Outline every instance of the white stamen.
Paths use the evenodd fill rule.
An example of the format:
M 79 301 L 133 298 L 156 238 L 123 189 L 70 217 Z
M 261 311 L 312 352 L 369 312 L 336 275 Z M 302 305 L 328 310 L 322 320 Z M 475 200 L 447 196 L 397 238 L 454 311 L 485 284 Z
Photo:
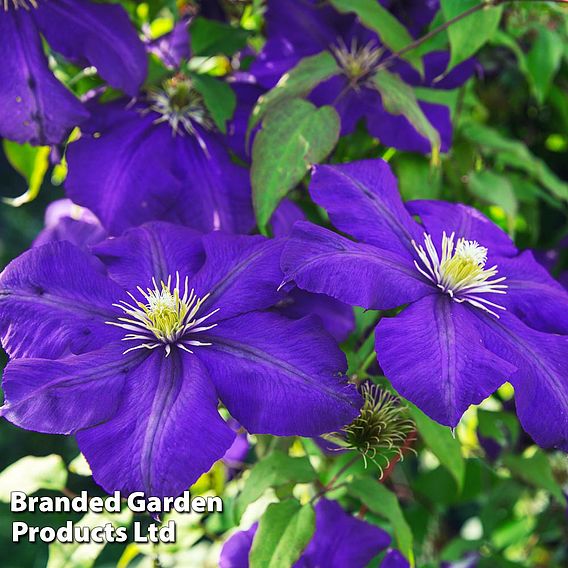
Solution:
M 122 300 L 112 305 L 122 310 L 127 317 L 118 317 L 116 321 L 104 322 L 110 325 L 121 328 L 129 332 L 123 337 L 123 341 L 141 341 L 143 342 L 126 350 L 125 354 L 140 348 L 153 349 L 164 346 L 166 358 L 170 355 L 173 344 L 190 354 L 194 352 L 187 346 L 210 346 L 210 342 L 199 341 L 194 335 L 213 329 L 218 324 L 201 325 L 219 311 L 219 307 L 201 317 L 197 317 L 199 310 L 209 296 L 208 294 L 199 299 L 194 289 L 189 290 L 189 277 L 185 278 L 182 292 L 179 273 L 176 272 L 175 284 L 172 288 L 172 276 L 168 276 L 166 282 L 161 281 L 159 285 L 155 278 L 152 278 L 153 288 L 142 289 L 139 285 L 137 289 L 143 300 L 138 300 L 132 293 L 127 292 L 134 304 Z
M 466 302 L 489 313 L 498 318 L 498 314 L 490 308 L 505 310 L 506 308 L 490 301 L 477 294 L 505 294 L 508 286 L 500 283 L 507 279 L 503 277 L 491 279 L 498 274 L 497 264 L 489 268 L 484 268 L 487 261 L 487 249 L 475 241 L 459 238 L 454 246 L 455 232 L 448 236 L 444 231 L 441 246 L 441 259 L 430 234 L 424 233 L 424 246 L 412 241 L 413 246 L 417 253 L 419 259 L 414 261 L 414 265 L 421 274 L 454 300 L 459 303 Z

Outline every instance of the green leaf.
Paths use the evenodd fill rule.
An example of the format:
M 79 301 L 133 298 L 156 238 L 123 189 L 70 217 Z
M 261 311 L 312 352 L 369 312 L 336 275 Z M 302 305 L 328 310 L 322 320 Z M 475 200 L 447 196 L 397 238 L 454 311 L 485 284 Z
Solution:
M 558 502 L 562 507 L 566 507 L 566 499 L 561 488 L 556 481 L 553 475 L 550 463 L 546 454 L 539 449 L 530 457 L 526 457 L 515 455 L 506 455 L 503 461 L 504 465 L 509 468 L 514 475 L 535 487 L 544 489 L 550 493 Z
M 418 132 L 428 139 L 431 145 L 433 158 L 436 162 L 439 154 L 440 144 L 440 136 L 437 130 L 434 128 L 425 115 L 419 105 L 413 90 L 409 85 L 402 81 L 398 75 L 392 74 L 384 70 L 378 70 L 372 78 L 374 84 L 380 93 L 382 98 L 383 105 L 388 112 L 392 114 L 405 116 Z
M 568 201 L 568 185 L 552 172 L 545 163 L 530 152 L 526 145 L 519 141 L 507 138 L 495 130 L 482 124 L 470 122 L 462 126 L 462 134 L 471 141 L 478 145 L 484 155 L 494 159 L 498 165 L 512 167 L 524 171 L 545 187 L 553 196 L 564 201 Z
M 193 56 L 211 56 L 222 54 L 229 56 L 240 50 L 245 46 L 251 33 L 241 28 L 237 28 L 224 23 L 199 17 L 193 20 L 190 28 L 191 44 Z
M 308 94 L 315 86 L 339 73 L 340 70 L 334 57 L 327 50 L 315 55 L 304 58 L 294 67 L 282 76 L 275 87 L 259 98 L 258 102 L 252 113 L 249 126 L 249 130 L 255 127 L 271 106 L 290 98 L 300 98 Z
M 484 437 L 494 439 L 502 446 L 511 445 L 515 443 L 519 434 L 519 424 L 514 414 L 503 411 L 489 411 L 479 408 L 477 411 L 479 433 Z
M 10 493 L 13 491 L 22 491 L 28 495 L 32 494 L 41 489 L 61 490 L 65 487 L 67 480 L 67 469 L 60 455 L 52 454 L 44 457 L 27 456 L 19 460 L 8 467 L 0 474 L 0 501 L 6 502 L 10 502 Z
M 402 23 L 376 0 L 331 0 L 331 4 L 340 12 L 354 12 L 365 26 L 376 32 L 379 36 L 383 44 L 387 46 L 392 52 L 397 52 L 406 47 L 414 41 L 412 37 Z M 401 56 L 423 75 L 424 71 L 423 63 L 420 54 L 412 50 Z
M 490 204 L 496 205 L 502 208 L 508 216 L 511 228 L 518 211 L 518 202 L 512 185 L 508 178 L 497 174 L 488 170 L 478 171 L 468 174 L 468 188 L 471 193 L 482 200 Z
M 252 468 L 241 492 L 235 500 L 235 515 L 238 522 L 248 505 L 260 498 L 266 489 L 290 483 L 307 483 L 316 479 L 316 474 L 307 457 L 293 458 L 281 452 L 273 452 L 259 462 Z
M 192 73 L 191 77 L 195 88 L 202 96 L 205 104 L 216 125 L 224 135 L 226 132 L 226 124 L 232 117 L 236 107 L 236 96 L 232 88 L 225 82 L 209 75 Z
M 340 129 L 340 120 L 335 110 L 329 106 L 318 108 L 306 101 L 299 99 L 289 99 L 281 102 L 264 118 L 262 130 L 256 135 L 252 152 L 251 180 L 253 193 L 253 202 L 259 227 L 264 230 L 279 202 L 304 176 L 312 164 L 320 162 L 331 152 L 338 140 Z
M 465 473 L 465 463 L 461 453 L 461 447 L 459 441 L 454 438 L 449 428 L 434 421 L 427 416 L 415 406 L 409 403 L 409 407 L 411 416 L 416 423 L 417 428 L 425 443 L 438 459 L 443 466 L 450 472 L 456 481 L 459 491 L 463 488 L 464 477 Z
M 4 202 L 13 206 L 17 207 L 32 201 L 36 198 L 40 190 L 46 173 L 49 167 L 49 160 L 50 148 L 46 146 L 41 146 L 37 147 L 26 144 L 21 145 L 11 141 L 3 140 L 3 148 L 6 156 L 12 167 L 25 178 L 28 184 L 28 188 L 26 192 L 17 198 L 5 198 Z
M 251 568 L 290 568 L 299 558 L 311 539 L 315 529 L 315 513 L 311 503 L 303 506 L 295 499 L 290 499 L 279 503 L 274 503 L 269 506 L 261 519 L 252 547 L 249 558 Z
M 367 476 L 354 479 L 349 485 L 348 488 L 349 493 L 356 497 L 374 513 L 388 520 L 392 525 L 397 542 L 399 548 L 409 560 L 413 561 L 413 537 L 411 529 L 406 520 L 401 509 L 396 495 L 390 491 L 381 483 Z
M 447 71 L 451 69 L 476 53 L 485 43 L 491 39 L 498 28 L 504 6 L 493 6 L 486 0 L 441 0 L 441 5 L 444 18 L 448 21 L 481 4 L 486 4 L 486 6 L 450 25 L 448 31 L 451 50 L 451 56 Z
M 552 81 L 559 69 L 562 60 L 564 49 L 563 39 L 559 34 L 545 26 L 539 26 L 536 38 L 531 48 L 526 57 L 526 70 L 533 91 L 539 103 L 543 103 L 549 92 Z
M 432 169 L 426 157 L 420 155 L 407 153 L 399 153 L 393 160 L 393 165 L 398 181 L 400 191 L 404 200 L 425 199 L 439 199 L 441 188 L 441 172 L 440 168 Z

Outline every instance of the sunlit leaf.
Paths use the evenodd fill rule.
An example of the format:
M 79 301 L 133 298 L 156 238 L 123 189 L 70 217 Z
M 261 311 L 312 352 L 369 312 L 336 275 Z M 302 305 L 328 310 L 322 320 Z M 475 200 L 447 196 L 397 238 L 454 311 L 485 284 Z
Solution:
M 28 188 L 25 193 L 16 198 L 5 198 L 4 201 L 10 205 L 17 207 L 30 202 L 34 200 L 39 193 L 46 173 L 49 167 L 49 162 L 50 148 L 46 146 L 40 147 L 32 146 L 28 144 L 20 144 L 7 140 L 3 140 L 3 148 L 6 156 L 9 162 L 26 180 L 28 184 Z
M 21 491 L 30 495 L 41 489 L 61 490 L 65 487 L 67 480 L 67 469 L 60 455 L 52 454 L 44 457 L 27 456 L 17 461 L 0 473 L 0 501 L 6 502 L 10 502 L 10 493 L 13 491 Z
M 315 513 L 312 504 L 302 505 L 295 499 L 291 499 L 270 505 L 261 519 L 258 528 L 249 557 L 251 568 L 290 568 L 299 558 L 311 539 L 315 529 Z

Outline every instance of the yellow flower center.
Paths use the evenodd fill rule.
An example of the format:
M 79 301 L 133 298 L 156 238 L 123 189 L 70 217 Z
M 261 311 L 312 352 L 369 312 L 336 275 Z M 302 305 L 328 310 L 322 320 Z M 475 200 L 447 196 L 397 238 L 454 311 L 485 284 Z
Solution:
M 144 289 L 136 287 L 143 299 L 138 299 L 132 294 L 128 292 L 134 304 L 123 301 L 113 305 L 121 309 L 127 317 L 120 317 L 117 322 L 105 322 L 131 332 L 124 336 L 125 341 L 144 341 L 124 352 L 142 348 L 153 349 L 165 345 L 166 356 L 170 355 L 172 345 L 176 345 L 187 352 L 192 353 L 191 346 L 199 346 L 210 345 L 193 338 L 194 334 L 207 331 L 218 324 L 200 325 L 220 310 L 218 308 L 204 316 L 198 317 L 199 310 L 209 296 L 197 297 L 193 289 L 189 291 L 188 278 L 185 278 L 183 295 L 181 291 L 179 273 L 176 273 L 176 284 L 172 287 L 172 279 L 170 275 L 165 283 L 163 280 L 159 284 L 152 278 L 153 288 Z
M 442 241 L 441 258 L 429 234 L 424 233 L 424 247 L 412 241 L 413 246 L 419 256 L 419 261 L 414 261 L 416 268 L 430 281 L 457 302 L 467 302 L 490 313 L 495 316 L 500 317 L 490 308 L 505 309 L 505 308 L 488 300 L 479 294 L 489 293 L 496 294 L 505 294 L 508 287 L 501 283 L 507 278 L 503 277 L 492 279 L 499 272 L 496 264 L 490 268 L 485 268 L 487 260 L 487 248 L 482 246 L 476 241 L 459 238 L 454 246 L 455 232 L 448 236 L 444 231 Z

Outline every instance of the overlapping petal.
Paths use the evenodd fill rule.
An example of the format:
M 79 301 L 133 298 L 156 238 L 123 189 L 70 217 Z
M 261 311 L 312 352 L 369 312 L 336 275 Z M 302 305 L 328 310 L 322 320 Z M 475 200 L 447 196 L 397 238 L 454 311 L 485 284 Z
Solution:
M 517 254 L 517 250 L 511 238 L 500 228 L 475 208 L 459 203 L 450 203 L 442 201 L 416 200 L 405 203 L 410 214 L 419 216 L 426 232 L 432 236 L 435 243 L 441 243 L 444 231 L 448 236 L 454 231 L 456 238 L 462 237 L 469 240 L 477 240 L 479 244 L 488 248 L 491 257 L 502 256 L 512 256 Z
M 123 6 L 108 4 L 102 4 L 85 0 L 51 0 L 47 2 L 40 2 L 38 8 L 32 12 L 39 28 L 52 48 L 73 61 L 86 62 L 95 67 L 99 73 L 108 83 L 132 96 L 136 95 L 145 78 L 147 70 L 146 52 Z
M 87 119 L 88 114 L 81 104 L 52 74 L 42 47 L 41 38 L 30 13 L 24 10 L 2 12 L 0 19 L 0 105 L 0 136 L 22 143 L 28 142 L 34 145 L 58 144 L 67 136 L 73 127 Z
M 314 318 L 291 321 L 277 314 L 255 312 L 226 320 L 205 335 L 212 345 L 198 350 L 197 355 L 209 370 L 221 399 L 233 417 L 252 433 L 266 433 L 276 435 L 295 435 L 313 436 L 340 428 L 355 418 L 361 404 L 360 397 L 353 386 L 338 377 L 346 368 L 345 358 L 333 339 L 324 333 Z
M 499 270 L 501 274 L 506 276 L 507 292 L 500 300 L 501 304 L 530 326 L 540 331 L 563 334 L 568 334 L 568 291 L 558 282 L 537 262 L 531 251 L 526 251 L 514 258 L 499 258 Z
M 45 433 L 70 434 L 105 421 L 114 415 L 120 403 L 120 396 L 127 376 L 135 370 L 146 354 L 139 352 L 123 356 L 124 346 L 117 342 L 80 356 L 72 355 L 59 360 L 35 359 L 24 358 L 12 360 L 7 366 L 4 373 L 3 386 L 5 397 L 4 405 L 1 410 L 1 415 L 20 427 Z
M 517 414 L 524 429 L 539 446 L 557 448 L 568 451 L 568 336 L 540 332 L 529 327 L 512 314 L 504 312 L 500 319 L 478 317 L 479 323 L 478 328 L 486 345 L 501 358 L 506 360 L 517 367 L 517 371 L 510 376 L 510 382 L 514 385 Z
M 119 408 L 113 418 L 99 425 L 80 431 L 77 436 L 79 446 L 93 470 L 95 480 L 108 491 L 120 490 L 126 494 L 135 491 L 143 491 L 148 496 L 163 496 L 177 495 L 190 486 L 204 472 L 208 471 L 215 461 L 222 457 L 233 441 L 235 434 L 217 413 L 217 396 L 205 370 L 197 358 L 178 350 L 173 350 L 169 357 L 164 357 L 163 350 L 155 350 L 128 374 Z
M 91 209 L 112 234 L 119 234 L 128 228 L 154 220 L 160 220 L 183 224 L 204 232 L 220 229 L 228 232 L 247 233 L 254 225 L 249 181 L 245 169 L 235 165 L 215 134 L 196 127 L 196 134 L 174 133 L 169 124 L 156 122 L 160 117 L 143 106 L 127 110 L 123 102 L 109 105 L 92 105 L 93 117 L 85 129 L 94 136 L 84 137 L 70 146 L 68 151 L 69 175 L 66 184 L 68 194 L 77 203 Z
M 105 265 L 111 278 L 127 290 L 132 291 L 138 286 L 145 288 L 153 285 L 152 280 L 167 282 L 170 275 L 174 281 L 178 272 L 182 281 L 187 276 L 191 276 L 200 268 L 204 261 L 204 252 L 201 240 L 201 234 L 186 227 L 160 222 L 152 222 L 130 230 L 120 237 L 107 240 L 92 248 L 93 253 L 99 257 Z
M 422 299 L 407 308 L 395 318 L 382 319 L 377 327 L 376 336 L 376 346 L 379 362 L 384 372 L 398 392 L 438 422 L 453 427 L 457 425 L 462 415 L 471 404 L 478 404 L 510 378 L 516 367 L 494 354 L 476 329 L 477 320 L 471 313 L 474 308 L 455 302 L 445 295 L 436 294 Z
M 199 297 L 210 294 L 202 308 L 204 313 L 214 309 L 220 309 L 214 320 L 219 321 L 253 310 L 268 308 L 276 304 L 282 296 L 278 291 L 278 286 L 282 279 L 282 274 L 279 263 L 284 241 L 277 239 L 268 240 L 263 237 L 233 236 L 215 233 L 203 237 L 203 243 L 206 259 L 201 269 L 190 281 L 190 287 L 195 289 Z
M 414 253 L 411 242 L 422 234 L 420 228 L 405 208 L 398 191 L 397 181 L 387 163 L 380 158 L 375 160 L 365 160 L 347 164 L 316 166 L 310 185 L 310 192 L 315 202 L 327 210 L 331 221 L 339 230 L 349 234 L 361 241 L 401 255 L 408 258 Z
M 99 261 L 67 242 L 59 242 L 32 249 L 10 263 L 0 276 L 0 330 L 3 346 L 11 357 L 39 357 L 54 358 L 71 353 L 77 354 L 98 348 L 115 339 L 118 332 L 104 322 L 115 318 L 117 310 L 111 306 L 125 296 L 123 290 L 104 275 L 104 267 Z
M 300 288 L 313 292 L 326 294 L 348 304 L 361 306 L 370 309 L 390 309 L 418 299 L 435 291 L 421 276 L 409 258 L 371 245 L 357 243 L 321 227 L 305 222 L 297 222 L 291 236 L 284 249 L 281 262 L 286 282 L 294 281 Z

